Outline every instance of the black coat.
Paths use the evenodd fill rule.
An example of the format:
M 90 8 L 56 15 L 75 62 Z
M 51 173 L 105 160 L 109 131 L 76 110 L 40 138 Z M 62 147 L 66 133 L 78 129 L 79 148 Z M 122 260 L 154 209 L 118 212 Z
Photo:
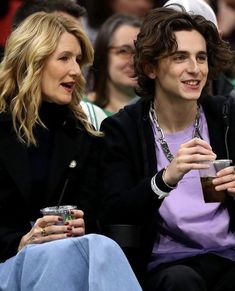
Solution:
M 156 210 L 160 207 L 162 200 L 159 200 L 157 195 L 152 191 L 150 183 L 151 179 L 156 173 L 156 167 L 157 163 L 156 159 L 154 137 L 151 126 L 148 113 L 149 113 L 150 102 L 146 100 L 141 99 L 135 104 L 127 106 L 117 114 L 104 120 L 100 129 L 105 132 L 105 137 L 103 141 L 103 153 L 101 163 L 101 171 L 100 184 L 101 190 L 104 194 L 100 217 L 102 225 L 113 224 L 132 224 L 141 226 L 141 247 L 134 259 L 133 268 L 138 271 L 139 267 L 144 272 L 151 253 L 154 241 L 157 237 L 158 231 L 157 227 L 158 215 Z M 235 164 L 235 104 L 233 99 L 228 99 L 221 96 L 203 98 L 202 104 L 207 120 L 211 145 L 218 159 L 227 158 L 228 155 L 225 144 L 225 140 L 227 140 L 229 156 Z M 228 195 L 226 205 L 229 209 L 231 220 L 231 228 L 235 229 L 235 203 L 233 198 Z M 226 128 L 229 136 L 225 137 Z M 134 264 L 138 264 L 137 268 Z
M 48 180 L 40 205 L 34 199 L 34 193 L 35 189 L 32 188 L 32 177 L 31 173 L 27 147 L 16 138 L 16 134 L 12 128 L 11 116 L 7 113 L 0 114 L 0 262 L 16 254 L 19 243 L 21 239 L 31 228 L 30 221 L 35 221 L 40 215 L 40 208 L 44 207 L 57 205 L 60 194 L 67 178 L 69 179 L 62 204 L 72 204 L 83 210 L 85 214 L 86 232 L 96 232 L 96 226 L 97 190 L 96 192 L 97 164 L 96 157 L 99 153 L 97 143 L 98 138 L 89 135 L 81 124 L 71 116 L 66 116 L 62 126 L 55 131 L 55 137 L 54 146 L 51 159 L 51 166 L 48 175 Z M 69 166 L 72 161 L 76 161 L 76 166 L 73 168 Z

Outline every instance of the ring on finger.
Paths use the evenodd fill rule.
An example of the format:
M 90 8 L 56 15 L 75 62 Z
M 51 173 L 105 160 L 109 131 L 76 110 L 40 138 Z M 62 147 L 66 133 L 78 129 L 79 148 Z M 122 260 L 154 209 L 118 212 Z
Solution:
M 41 230 L 41 236 L 44 236 L 42 237 L 47 236 L 47 234 L 45 228 L 40 228 Z
M 33 242 L 35 240 L 35 236 L 33 236 L 28 240 L 31 242 Z

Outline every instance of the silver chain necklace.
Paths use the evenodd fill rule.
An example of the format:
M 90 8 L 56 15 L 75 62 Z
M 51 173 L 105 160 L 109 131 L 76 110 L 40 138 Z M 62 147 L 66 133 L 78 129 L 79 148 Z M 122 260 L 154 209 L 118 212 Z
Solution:
M 159 138 L 159 141 L 162 149 L 166 157 L 169 161 L 170 162 L 172 161 L 174 157 L 170 151 L 169 147 L 165 139 L 163 131 L 159 125 L 158 120 L 156 113 L 155 109 L 154 111 L 154 105 L 152 101 L 150 108 L 150 110 L 149 112 L 150 118 L 154 123 L 156 127 L 157 132 L 156 133 Z M 200 132 L 200 109 L 199 105 L 198 105 L 196 118 L 195 118 L 193 134 L 192 135 L 193 139 L 195 137 L 197 137 L 202 139 Z

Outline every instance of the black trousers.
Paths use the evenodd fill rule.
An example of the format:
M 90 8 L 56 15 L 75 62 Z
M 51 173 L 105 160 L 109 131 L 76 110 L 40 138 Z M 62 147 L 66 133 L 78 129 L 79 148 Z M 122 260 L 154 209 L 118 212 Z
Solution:
M 149 273 L 146 280 L 146 288 L 143 290 L 150 291 L 235 291 L 235 262 L 212 254 L 204 254 L 193 257 L 168 264 L 163 264 L 150 272 Z

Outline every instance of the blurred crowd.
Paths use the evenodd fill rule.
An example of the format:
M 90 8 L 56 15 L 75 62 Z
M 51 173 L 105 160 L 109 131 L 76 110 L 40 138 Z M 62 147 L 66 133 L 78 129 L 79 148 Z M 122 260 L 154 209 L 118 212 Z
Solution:
M 12 30 L 14 25 L 14 18 L 17 23 L 17 10 L 25 10 L 27 15 L 32 13 L 35 8 L 30 9 L 29 6 L 34 7 L 43 6 L 43 1 L 48 4 L 44 6 L 51 6 L 48 11 L 52 11 L 56 1 L 59 8 L 63 1 L 67 7 L 72 7 L 66 12 L 71 16 L 76 17 L 81 24 L 93 45 L 95 52 L 95 57 L 93 65 L 89 68 L 84 69 L 87 83 L 87 93 L 84 99 L 102 108 L 107 116 L 111 115 L 130 102 L 138 97 L 135 92 L 137 81 L 135 77 L 133 66 L 133 57 L 134 41 L 138 32 L 141 22 L 149 11 L 154 8 L 163 6 L 167 0 L 101 0 L 97 1 L 93 0 L 46 1 L 28 0 L 0 0 L 0 42 L 1 54 L 3 54 L 4 46 L 8 36 Z M 233 0 L 205 0 L 212 8 L 217 18 L 218 28 L 224 40 L 228 41 L 235 50 L 235 5 Z M 226 73 L 229 80 L 234 86 L 234 81 L 235 69 L 233 68 Z M 79 7 L 78 15 L 74 12 Z M 61 11 L 62 13 L 65 8 L 61 6 Z M 126 16 L 122 17 L 123 13 Z
M 150 9 L 163 6 L 166 0 L 113 0 L 115 1 L 107 0 L 102 0 L 98 1 L 92 0 L 72 0 L 86 9 L 86 18 L 83 20 L 86 26 L 87 31 L 90 35 L 92 41 L 94 41 L 97 32 L 106 19 L 115 13 L 126 13 L 135 15 L 143 19 L 146 14 Z M 231 0 L 204 0 L 212 7 L 218 18 L 219 27 L 224 38 L 229 40 L 234 47 L 235 43 L 235 1 Z M 17 8 L 24 2 L 31 2 L 31 0 L 1 0 L 0 3 L 0 45 L 4 45 L 5 41 L 11 30 L 11 21 Z

